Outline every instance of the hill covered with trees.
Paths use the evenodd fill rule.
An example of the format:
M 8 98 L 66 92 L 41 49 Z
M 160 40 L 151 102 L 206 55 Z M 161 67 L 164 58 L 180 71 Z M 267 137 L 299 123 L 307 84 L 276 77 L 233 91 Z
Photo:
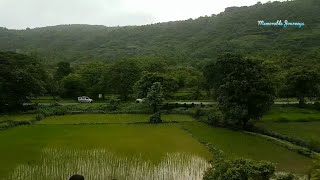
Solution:
M 230 7 L 220 14 L 181 21 L 170 22 L 139 26 L 113 27 L 82 25 L 67 25 L 21 30 L 11 30 L 4 28 L 0 28 L 0 51 L 13 51 L 39 57 L 47 64 L 54 64 L 63 61 L 75 64 L 93 62 L 110 62 L 120 59 L 134 58 L 161 59 L 177 63 L 201 64 L 210 60 L 215 60 L 219 54 L 227 52 L 243 54 L 250 57 L 279 63 L 284 68 L 302 64 L 317 65 L 320 55 L 320 0 L 296 0 L 284 2 L 271 2 L 264 4 L 259 3 L 249 7 Z M 279 20 L 293 22 L 304 22 L 306 27 L 266 27 L 258 26 L 259 19 L 268 22 L 275 22 Z

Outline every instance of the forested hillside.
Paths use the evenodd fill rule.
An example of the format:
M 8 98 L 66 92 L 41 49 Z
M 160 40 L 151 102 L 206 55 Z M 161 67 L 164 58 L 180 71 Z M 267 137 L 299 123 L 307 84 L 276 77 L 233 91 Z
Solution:
M 119 27 L 113 27 L 82 25 L 65 25 L 23 30 L 9 30 L 5 28 L 0 28 L 0 50 L 9 50 L 38 56 L 48 64 L 55 64 L 61 61 L 66 61 L 75 64 L 98 61 L 109 62 L 119 59 L 132 58 L 151 58 L 164 59 L 175 62 L 193 63 L 205 62 L 216 58 L 220 52 L 234 52 L 261 59 L 277 62 L 281 65 L 300 64 L 308 64 L 313 65 L 318 62 L 320 55 L 320 0 L 296 0 L 292 1 L 258 4 L 248 7 L 229 7 L 222 13 L 208 17 L 203 17 L 193 20 L 170 22 L 141 26 Z M 258 20 L 273 22 L 278 20 L 294 22 L 303 22 L 307 25 L 303 28 L 293 27 L 261 27 L 256 24 Z

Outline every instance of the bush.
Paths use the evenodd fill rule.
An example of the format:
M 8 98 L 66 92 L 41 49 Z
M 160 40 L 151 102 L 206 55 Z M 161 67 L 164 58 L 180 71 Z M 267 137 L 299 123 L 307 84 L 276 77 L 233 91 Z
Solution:
M 179 107 L 178 108 L 174 108 L 170 110 L 167 110 L 166 113 L 178 114 L 182 114 L 193 115 L 194 111 L 193 113 L 193 108 Z
M 111 97 L 109 101 L 109 103 L 108 110 L 113 111 L 114 111 L 118 110 L 120 103 L 120 99 L 113 97 Z
M 288 173 L 276 173 L 274 180 L 294 180 L 295 178 L 296 177 L 292 174 Z
M 119 106 L 118 112 L 123 113 L 140 113 L 147 114 L 152 113 L 152 109 L 151 111 L 150 108 L 146 103 L 130 103 L 128 104 L 123 104 L 120 108 Z
M 161 123 L 162 121 L 161 116 L 162 115 L 158 112 L 156 113 L 151 116 L 150 117 L 150 123 L 156 124 L 157 123 Z
M 219 111 L 213 111 L 215 112 L 210 112 L 208 116 L 208 124 L 216 126 L 223 126 L 224 122 L 223 124 L 223 116 L 221 112 Z
M 227 160 L 215 161 L 212 167 L 207 170 L 204 175 L 203 180 L 221 180 L 219 179 L 228 180 L 246 180 L 250 179 L 259 180 L 269 180 L 274 174 L 275 170 L 275 166 L 271 163 L 262 161 L 258 162 L 246 159 L 236 159 L 234 160 Z
M 2 130 L 6 130 L 6 129 L 18 126 L 24 125 L 28 125 L 31 123 L 28 121 L 16 121 L 9 120 L 1 122 L 0 123 L 0 131 Z

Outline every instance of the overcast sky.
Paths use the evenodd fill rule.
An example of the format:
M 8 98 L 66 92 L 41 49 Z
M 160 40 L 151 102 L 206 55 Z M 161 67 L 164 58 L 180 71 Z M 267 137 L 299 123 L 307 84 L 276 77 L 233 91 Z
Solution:
M 235 6 L 245 6 L 252 5 L 258 2 L 266 2 L 270 0 L 0 0 L 0 27 L 6 27 L 12 29 L 23 29 L 28 27 L 32 28 L 62 24 L 91 24 L 111 26 L 136 25 L 148 24 L 160 22 L 179 20 L 183 20 L 191 18 L 195 18 L 206 15 L 217 14 L 223 11 L 226 7 Z

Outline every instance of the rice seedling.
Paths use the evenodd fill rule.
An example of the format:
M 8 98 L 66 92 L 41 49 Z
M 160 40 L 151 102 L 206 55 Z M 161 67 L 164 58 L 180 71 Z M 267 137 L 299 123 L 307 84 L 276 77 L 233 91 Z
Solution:
M 106 180 L 110 179 L 125 180 L 173 180 L 201 180 L 203 176 L 203 172 L 211 166 L 206 160 L 196 155 L 181 153 L 168 153 L 159 163 L 155 164 L 144 160 L 140 157 L 122 157 L 102 149 L 81 150 L 73 149 L 50 149 L 48 148 L 43 150 L 41 157 L 39 161 L 31 164 L 22 164 L 18 166 L 7 180 L 64 180 L 74 174 L 81 174 L 85 176 L 87 180 Z

